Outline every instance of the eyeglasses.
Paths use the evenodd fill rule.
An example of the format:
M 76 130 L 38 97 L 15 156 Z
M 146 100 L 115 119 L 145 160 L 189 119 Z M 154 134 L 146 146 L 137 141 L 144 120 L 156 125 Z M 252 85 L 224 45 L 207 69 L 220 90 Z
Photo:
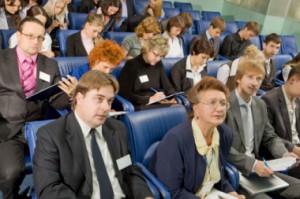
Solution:
M 19 32 L 23 35 L 26 36 L 29 40 L 33 40 L 36 39 L 40 42 L 44 41 L 45 37 L 43 36 L 35 36 L 31 34 L 26 34 L 22 32 Z
M 217 107 L 218 104 L 222 109 L 224 109 L 228 110 L 230 108 L 230 104 L 228 102 L 224 101 L 212 100 L 210 100 L 206 102 L 200 101 L 198 102 L 208 106 L 212 109 L 218 108 Z
M 164 56 L 162 56 L 158 53 L 156 53 L 153 51 L 152 50 L 153 55 L 158 58 L 164 58 Z

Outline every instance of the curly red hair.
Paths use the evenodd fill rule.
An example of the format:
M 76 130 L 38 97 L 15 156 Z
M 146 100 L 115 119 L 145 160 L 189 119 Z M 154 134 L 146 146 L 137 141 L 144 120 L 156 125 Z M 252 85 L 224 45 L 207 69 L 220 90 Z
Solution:
M 119 45 L 115 42 L 111 40 L 109 40 L 105 39 L 107 40 L 102 40 L 96 43 L 95 47 L 92 49 L 88 57 L 88 61 L 89 61 L 91 68 L 100 62 L 108 62 L 111 64 L 116 66 L 120 64 L 123 58 L 123 53 Z

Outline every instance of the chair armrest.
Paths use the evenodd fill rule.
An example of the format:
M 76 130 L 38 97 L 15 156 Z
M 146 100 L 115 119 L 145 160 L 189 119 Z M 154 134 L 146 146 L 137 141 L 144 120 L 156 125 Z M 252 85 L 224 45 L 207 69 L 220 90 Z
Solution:
M 275 78 L 275 84 L 276 86 L 280 86 L 284 85 L 285 82 L 277 78 Z
M 178 95 L 178 97 L 181 101 L 181 103 L 185 106 L 188 111 L 190 111 L 190 104 L 187 98 L 185 97 L 187 96 L 182 95 Z
M 140 167 L 142 171 L 144 176 L 152 183 L 154 184 L 161 194 L 164 199 L 171 199 L 171 196 L 169 192 L 165 186 L 148 170 L 145 166 L 140 163 L 136 163 L 136 165 Z
M 261 96 L 266 94 L 266 91 L 262 90 L 263 89 L 258 89 L 257 94 Z
M 146 178 L 145 179 L 145 180 L 147 184 L 155 199 L 160 199 L 160 194 L 158 190 L 152 182 Z
M 238 190 L 239 186 L 239 173 L 235 166 L 227 162 L 225 169 L 228 175 L 229 179 L 229 180 L 231 184 L 235 190 Z
M 134 112 L 135 111 L 134 107 L 131 102 L 130 102 L 126 99 L 120 96 L 121 95 L 116 95 L 113 103 L 112 108 L 118 111 Z

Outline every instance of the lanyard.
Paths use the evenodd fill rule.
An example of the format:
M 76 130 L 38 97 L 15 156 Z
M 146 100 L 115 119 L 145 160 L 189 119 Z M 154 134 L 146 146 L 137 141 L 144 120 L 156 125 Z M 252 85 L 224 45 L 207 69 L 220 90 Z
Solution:
M 214 154 L 213 149 L 212 149 L 210 162 L 208 163 L 206 155 L 204 155 L 204 157 L 206 164 L 206 168 L 207 166 L 209 177 L 210 175 L 210 168 L 214 158 Z

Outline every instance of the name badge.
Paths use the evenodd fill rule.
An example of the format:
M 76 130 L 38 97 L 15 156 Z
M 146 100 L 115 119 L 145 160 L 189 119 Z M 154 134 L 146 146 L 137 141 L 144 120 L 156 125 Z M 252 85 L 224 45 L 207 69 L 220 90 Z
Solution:
M 121 158 L 120 157 L 117 161 L 116 159 L 117 165 L 119 170 L 121 170 L 131 165 L 132 165 L 132 163 L 130 155 L 129 154 L 125 156 Z
M 211 192 L 212 189 L 215 183 L 214 181 L 210 181 L 210 182 L 205 183 L 202 188 L 200 192 L 200 194 L 203 195 L 201 196 L 206 195 Z
M 50 82 L 50 75 L 41 71 L 39 73 L 39 77 L 42 81 L 43 80 L 47 82 Z
M 149 80 L 147 75 L 141 75 L 143 76 L 139 76 L 140 82 L 143 83 L 150 81 Z
M 186 78 L 193 79 L 194 79 L 194 74 L 191 72 L 186 72 Z

